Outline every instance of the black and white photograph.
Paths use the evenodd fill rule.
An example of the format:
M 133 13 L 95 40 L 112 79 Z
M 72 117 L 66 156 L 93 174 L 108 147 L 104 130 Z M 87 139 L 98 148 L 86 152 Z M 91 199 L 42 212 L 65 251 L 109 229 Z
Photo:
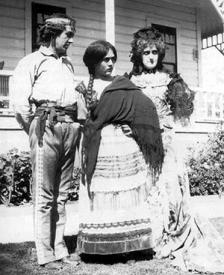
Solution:
M 224 274 L 224 0 L 0 0 L 0 274 L 5 275 L 162 275 Z

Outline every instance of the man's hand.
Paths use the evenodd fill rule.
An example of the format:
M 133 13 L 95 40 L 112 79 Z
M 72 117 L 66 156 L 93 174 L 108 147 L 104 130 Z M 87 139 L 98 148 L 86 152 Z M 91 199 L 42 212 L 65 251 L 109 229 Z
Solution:
M 87 115 L 88 111 L 86 107 L 86 103 L 83 95 L 82 94 L 78 94 L 77 101 L 77 116 L 78 120 L 83 121 L 87 118 Z
M 23 116 L 19 113 L 15 113 L 15 117 L 18 122 L 23 130 L 25 131 L 27 135 L 29 135 L 29 131 L 30 125 L 32 121 L 33 117 Z

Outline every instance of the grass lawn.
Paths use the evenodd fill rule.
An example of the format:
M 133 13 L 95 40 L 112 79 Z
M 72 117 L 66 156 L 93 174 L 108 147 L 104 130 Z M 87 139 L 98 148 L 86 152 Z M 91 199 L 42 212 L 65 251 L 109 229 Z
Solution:
M 68 275 L 132 275 L 182 275 L 196 274 L 191 272 L 185 272 L 173 267 L 169 259 L 157 260 L 159 259 L 152 259 L 149 253 L 143 253 L 137 252 L 127 255 L 121 255 L 106 257 L 94 256 L 82 258 L 81 264 L 75 267 L 69 266 L 65 266 L 60 270 L 55 272 L 39 267 L 37 262 L 34 242 L 26 242 L 22 243 L 0 244 L 0 275 L 31 275 L 38 274 L 42 275 L 44 274 L 49 275 L 53 274 Z M 215 218 L 210 220 L 223 237 L 224 235 L 224 218 Z M 75 236 L 71 237 L 67 237 L 66 242 L 70 253 L 74 252 L 76 241 Z M 199 274 L 205 274 L 204 272 Z M 220 272 L 215 274 L 221 274 Z
M 160 275 L 164 274 L 169 275 L 178 275 L 193 274 L 188 272 L 183 272 L 171 266 L 171 265 L 169 260 L 151 260 L 140 253 L 132 255 L 128 258 L 124 256 L 117 257 L 99 258 L 94 257 L 83 259 L 80 265 L 75 267 L 65 266 L 59 271 L 48 271 L 38 266 L 36 259 L 35 251 L 33 242 L 25 242 L 27 243 L 11 244 L 0 244 L 0 274 L 5 275 L 16 275 L 20 274 L 22 275 L 45 274 L 49 275 L 53 274 L 68 275 L 72 274 L 81 275 L 143 275 L 147 274 L 154 275 Z

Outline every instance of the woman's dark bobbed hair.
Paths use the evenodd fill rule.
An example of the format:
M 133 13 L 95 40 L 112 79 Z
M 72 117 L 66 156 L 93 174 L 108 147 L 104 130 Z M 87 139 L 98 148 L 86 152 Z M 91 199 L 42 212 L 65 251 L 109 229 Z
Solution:
M 115 48 L 110 42 L 103 40 L 99 40 L 92 42 L 86 49 L 83 57 L 83 61 L 86 66 L 87 66 L 89 73 L 90 74 L 94 75 L 95 73 L 95 68 L 97 64 L 103 60 L 103 59 L 108 53 L 110 49 L 112 50 L 115 57 L 115 62 L 117 59 L 117 52 Z
M 131 58 L 130 60 L 133 64 L 132 74 L 136 75 L 140 74 L 144 71 L 144 67 L 142 61 L 142 54 L 144 50 L 146 47 L 155 45 L 158 51 L 158 62 L 156 68 L 158 70 L 162 70 L 163 67 L 162 62 L 165 56 L 165 44 L 162 35 L 159 31 L 152 27 L 147 27 L 145 28 L 139 29 L 138 31 L 133 34 L 133 40 L 131 43 Z

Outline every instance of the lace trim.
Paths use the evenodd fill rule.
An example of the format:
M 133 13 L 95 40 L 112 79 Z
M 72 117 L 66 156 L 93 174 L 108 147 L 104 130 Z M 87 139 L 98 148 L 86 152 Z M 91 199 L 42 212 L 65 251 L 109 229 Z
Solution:
M 121 222 L 103 223 L 99 224 L 95 224 L 91 223 L 92 224 L 87 224 L 81 223 L 79 228 L 80 228 L 80 232 L 84 235 L 86 234 L 82 232 L 81 231 L 81 230 L 86 229 L 96 229 L 100 228 L 101 229 L 106 228 L 117 227 L 121 227 L 134 225 L 143 224 L 143 223 L 146 224 L 151 222 L 151 220 L 149 219 L 137 219 L 139 220 L 134 220 Z M 124 233 L 118 233 L 117 235 L 121 235 L 120 234 L 123 236 Z M 130 234 L 130 232 L 125 232 L 125 234 Z M 102 236 L 105 236 L 105 234 L 102 234 Z M 89 235 L 88 233 L 87 235 Z M 94 233 L 93 235 L 95 235 Z

